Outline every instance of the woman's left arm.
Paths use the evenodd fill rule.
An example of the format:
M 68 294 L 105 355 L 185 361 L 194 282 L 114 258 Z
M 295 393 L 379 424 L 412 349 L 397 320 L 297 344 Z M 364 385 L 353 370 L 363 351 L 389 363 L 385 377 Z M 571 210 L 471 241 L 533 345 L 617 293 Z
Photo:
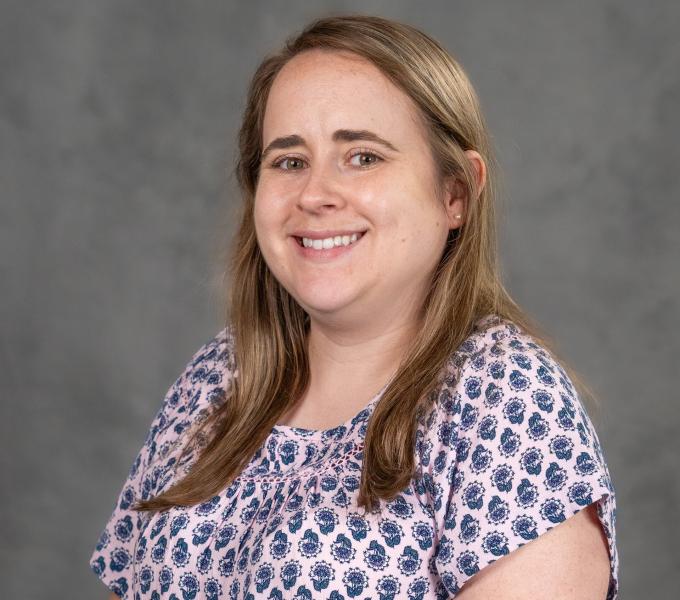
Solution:
M 595 511 L 596 505 L 592 504 L 542 535 L 489 565 L 468 580 L 455 596 L 456 600 L 486 600 L 491 597 L 500 600 L 533 600 L 539 598 L 549 598 L 553 600 L 604 600 L 607 594 L 610 570 L 607 541 Z
M 421 501 L 432 510 L 435 532 L 434 567 L 450 597 L 472 600 L 476 598 L 521 599 L 618 599 L 618 559 L 615 530 L 616 505 L 614 489 L 597 434 L 568 374 L 549 352 L 528 336 L 500 325 L 492 327 L 470 343 L 452 363 L 430 413 L 423 415 L 418 432 L 418 469 L 422 474 Z

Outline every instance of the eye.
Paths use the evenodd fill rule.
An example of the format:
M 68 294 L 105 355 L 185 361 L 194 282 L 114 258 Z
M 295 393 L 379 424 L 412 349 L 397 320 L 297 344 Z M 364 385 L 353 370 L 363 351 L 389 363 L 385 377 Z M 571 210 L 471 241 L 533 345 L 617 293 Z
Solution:
M 356 166 L 365 167 L 369 167 L 374 164 L 382 160 L 382 158 L 376 154 L 369 151 L 361 150 L 356 152 L 350 156 L 350 162 L 356 157 L 360 157 L 362 156 L 366 157 L 370 157 L 370 162 L 361 163 L 360 159 L 359 164 L 353 163 Z
M 280 168 L 282 164 L 284 164 L 288 161 L 299 163 L 305 162 L 301 158 L 293 156 L 284 156 L 274 161 L 271 165 L 272 168 Z M 298 170 L 295 168 L 286 167 L 281 170 Z

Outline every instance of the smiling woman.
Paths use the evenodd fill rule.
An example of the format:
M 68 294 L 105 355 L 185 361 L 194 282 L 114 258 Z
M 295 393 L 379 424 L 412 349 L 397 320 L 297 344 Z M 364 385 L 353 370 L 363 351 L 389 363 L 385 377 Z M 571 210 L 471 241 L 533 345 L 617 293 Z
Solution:
M 317 19 L 261 63 L 252 79 L 239 138 L 238 180 L 243 194 L 243 211 L 229 266 L 230 302 L 225 327 L 195 353 L 164 399 L 91 558 L 92 569 L 112 591 L 124 598 L 284 598 L 504 598 L 617 599 L 618 583 L 614 490 L 599 439 L 582 401 L 589 392 L 533 322 L 508 295 L 499 276 L 495 234 L 496 164 L 475 92 L 461 67 L 439 43 L 411 26 L 377 17 L 349 15 Z
M 456 193 L 452 178 L 437 196 L 437 169 L 431 155 L 426 127 L 413 101 L 374 64 L 351 52 L 313 48 L 294 57 L 281 68 L 269 92 L 262 133 L 267 149 L 285 146 L 285 153 L 261 164 L 254 202 L 254 223 L 261 253 L 273 275 L 310 317 L 318 317 L 320 327 L 311 326 L 309 344 L 318 345 L 319 335 L 329 336 L 326 314 L 334 313 L 333 326 L 347 340 L 395 332 L 393 342 L 413 327 L 450 232 L 461 224 L 466 199 Z M 394 357 L 386 357 L 360 375 L 361 384 L 376 387 L 392 371 Z M 477 151 L 466 152 L 477 168 L 478 188 L 484 184 L 484 164 Z M 297 408 L 300 415 L 334 409 L 312 398 L 313 406 Z M 335 247 L 334 236 L 363 234 L 353 245 Z M 358 404 L 342 404 L 349 415 L 361 407 L 362 394 L 356 394 Z M 306 237 L 312 241 L 312 247 L 300 252 L 296 237 Z M 281 169 L 284 160 L 295 161 L 295 168 Z M 373 162 L 357 163 L 356 156 L 373 157 Z M 346 379 L 345 375 L 328 373 L 327 377 Z M 320 387 L 335 386 L 333 380 Z M 341 128 L 351 123 L 351 130 Z

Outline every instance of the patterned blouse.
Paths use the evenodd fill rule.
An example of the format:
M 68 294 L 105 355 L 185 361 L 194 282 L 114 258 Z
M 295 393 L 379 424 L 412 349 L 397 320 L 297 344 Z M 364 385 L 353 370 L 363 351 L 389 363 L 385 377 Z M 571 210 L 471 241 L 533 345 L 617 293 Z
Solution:
M 608 542 L 610 564 L 609 600 L 618 597 L 618 557 L 615 532 L 616 499 L 608 468 L 595 430 L 567 374 L 550 354 L 513 323 L 487 314 L 448 361 L 443 385 L 432 396 L 432 405 L 419 419 L 414 451 L 416 471 L 409 485 L 395 498 L 369 513 L 357 506 L 364 436 L 370 416 L 385 388 L 376 395 L 361 412 L 342 425 L 322 431 L 277 424 L 238 478 L 214 497 L 192 507 L 177 507 L 152 515 L 131 510 L 134 501 L 157 495 L 186 473 L 197 455 L 200 443 L 178 460 L 189 433 L 214 407 L 225 401 L 230 380 L 238 376 L 233 353 L 233 333 L 228 326 L 199 349 L 166 395 L 91 556 L 90 566 L 104 584 L 124 599 L 331 599 L 367 598 L 379 600 L 452 598 L 474 574 L 593 503 Z

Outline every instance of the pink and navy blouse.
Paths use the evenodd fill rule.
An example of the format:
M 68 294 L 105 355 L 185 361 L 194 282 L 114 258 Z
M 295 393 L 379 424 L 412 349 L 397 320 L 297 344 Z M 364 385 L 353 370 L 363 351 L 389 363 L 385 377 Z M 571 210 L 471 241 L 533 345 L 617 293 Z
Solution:
M 238 376 L 233 349 L 233 333 L 228 326 L 200 348 L 165 396 L 89 561 L 92 569 L 105 585 L 125 600 L 263 599 L 452 599 L 468 579 L 489 564 L 533 540 L 594 502 L 608 544 L 610 560 L 609 600 L 618 598 L 618 559 L 615 530 L 616 504 L 615 493 L 599 439 L 570 379 L 549 352 L 511 322 L 488 314 L 447 362 L 444 382 L 432 397 L 432 406 L 419 417 L 414 454 L 416 469 L 410 483 L 397 497 L 369 513 L 357 507 L 364 437 L 371 414 L 385 388 L 360 412 L 344 424 L 322 431 L 276 424 L 240 476 L 214 497 L 192 507 L 177 507 L 152 515 L 131 510 L 133 502 L 159 494 L 186 473 L 198 454 L 199 444 L 179 461 L 181 449 L 192 431 L 212 409 L 225 401 L 231 379 Z

